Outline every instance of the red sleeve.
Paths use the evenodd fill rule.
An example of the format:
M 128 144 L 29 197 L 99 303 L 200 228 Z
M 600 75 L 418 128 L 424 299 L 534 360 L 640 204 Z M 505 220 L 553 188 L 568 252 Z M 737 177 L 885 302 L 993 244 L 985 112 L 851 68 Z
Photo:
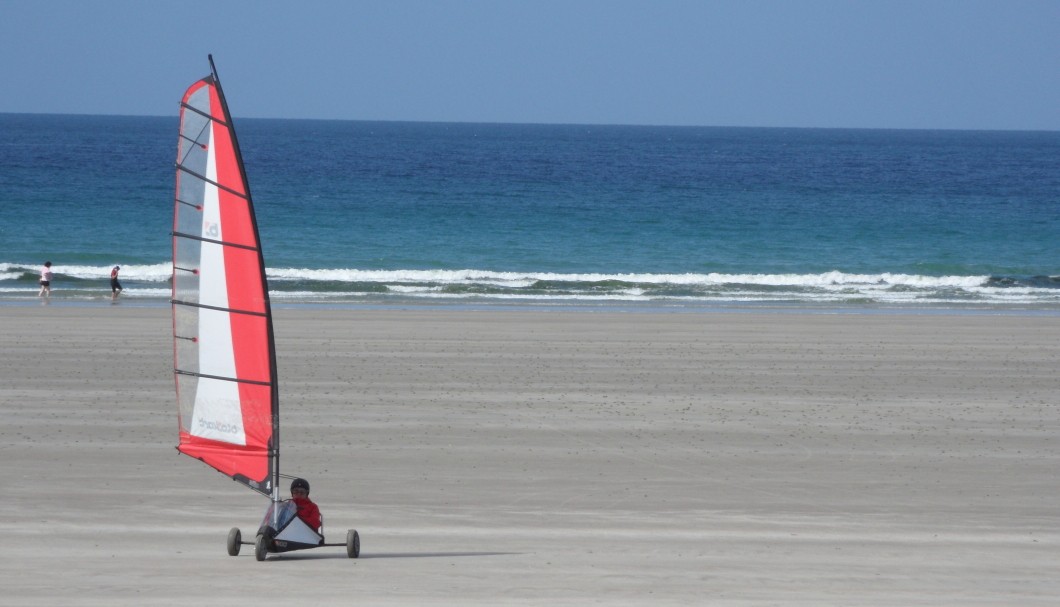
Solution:
M 305 510 L 305 512 L 300 515 L 307 524 L 315 530 L 319 529 L 321 525 L 321 515 L 319 509 L 315 503 L 310 503 Z

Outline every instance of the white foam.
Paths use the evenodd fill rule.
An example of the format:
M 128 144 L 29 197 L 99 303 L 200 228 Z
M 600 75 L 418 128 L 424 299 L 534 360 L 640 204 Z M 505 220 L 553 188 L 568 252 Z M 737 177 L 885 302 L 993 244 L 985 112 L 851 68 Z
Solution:
M 727 274 L 721 273 L 586 273 L 508 272 L 474 269 L 448 270 L 402 269 L 398 270 L 267 268 L 272 297 L 285 301 L 329 301 L 387 297 L 447 299 L 560 301 L 567 300 L 602 301 L 786 302 L 837 303 L 860 301 L 887 304 L 993 304 L 1012 305 L 1035 304 L 1060 305 L 1060 289 L 990 286 L 989 276 L 931 276 L 897 273 L 862 274 L 833 271 L 812 274 L 770 273 Z M 126 282 L 127 297 L 168 298 L 172 265 L 168 263 L 122 266 L 121 279 Z M 106 281 L 113 266 L 59 265 L 52 267 L 59 274 L 90 280 Z M 0 262 L 0 279 L 16 280 L 37 266 Z M 339 289 L 319 291 L 313 289 L 283 290 L 297 283 L 337 283 Z M 35 294 L 36 285 L 20 287 L 0 287 L 0 293 Z M 550 283 L 549 293 L 526 292 L 540 282 Z M 464 292 L 448 292 L 447 287 L 490 287 L 491 293 L 472 288 Z M 354 287 L 358 283 L 374 284 L 385 289 L 372 292 Z M 142 288 L 145 283 L 158 283 L 160 288 Z M 687 293 L 668 293 L 671 287 Z
M 901 285 L 925 288 L 954 287 L 965 288 L 983 285 L 990 276 L 930 276 L 886 273 L 874 274 L 854 274 L 837 271 L 814 274 L 746 274 L 694 273 L 672 274 L 637 273 L 593 273 L 503 272 L 473 269 L 451 270 L 389 270 L 269 268 L 266 273 L 269 279 L 348 282 L 474 284 L 494 284 L 512 287 L 530 286 L 539 281 L 556 282 L 622 282 L 644 284 L 699 285 L 721 285 L 742 284 L 772 286 L 828 287 L 852 285 L 888 287 Z
M 53 264 L 52 269 L 53 273 L 86 280 L 104 279 L 109 280 L 111 270 L 115 265 L 120 266 L 120 279 L 125 280 L 158 281 L 168 281 L 172 274 L 172 263 L 166 263 L 143 265 L 131 264 L 127 265 L 118 262 L 102 266 Z M 0 272 L 5 272 L 13 268 L 17 268 L 36 273 L 40 267 L 26 264 L 11 264 L 5 263 L 0 265 Z M 0 279 L 8 277 L 0 274 Z

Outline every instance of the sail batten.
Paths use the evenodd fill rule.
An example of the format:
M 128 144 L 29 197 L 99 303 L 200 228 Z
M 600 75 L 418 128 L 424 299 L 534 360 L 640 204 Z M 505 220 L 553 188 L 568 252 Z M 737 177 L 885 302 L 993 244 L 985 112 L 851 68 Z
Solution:
M 180 106 L 183 109 L 189 110 L 196 113 L 213 122 L 227 128 L 230 125 L 222 119 L 204 112 L 196 107 L 181 101 Z
M 243 193 L 228 187 L 220 183 L 216 182 L 205 176 L 197 173 L 180 163 L 177 163 L 177 169 L 184 171 L 192 176 L 230 193 L 241 198 L 248 198 Z
M 174 373 L 178 404 L 179 451 L 202 461 L 252 489 L 277 499 L 276 487 L 279 471 L 279 412 L 272 319 L 262 253 L 253 204 L 234 128 L 216 72 L 190 85 L 180 103 L 180 129 L 177 143 L 176 188 L 174 199 L 172 296 Z
M 171 234 L 174 236 L 203 242 L 228 247 L 240 248 L 253 251 L 258 251 L 259 247 L 251 245 L 223 241 L 210 238 L 177 232 Z
M 177 374 L 216 380 L 250 384 L 267 386 L 272 384 L 271 382 L 265 381 L 260 381 L 231 377 L 226 377 L 189 372 L 190 371 L 175 370 Z
M 234 314 L 240 314 L 258 316 L 265 316 L 264 312 L 260 312 L 251 310 L 241 310 L 233 308 L 223 308 L 196 303 L 174 300 L 171 303 L 175 305 L 179 305 L 191 307 L 202 308 L 217 310 Z

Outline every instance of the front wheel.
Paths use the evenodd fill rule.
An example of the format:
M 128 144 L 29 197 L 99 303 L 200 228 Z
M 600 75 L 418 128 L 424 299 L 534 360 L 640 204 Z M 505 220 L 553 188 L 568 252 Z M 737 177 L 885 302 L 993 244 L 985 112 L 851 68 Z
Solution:
M 360 541 L 358 531 L 350 529 L 352 530 L 348 530 L 346 543 L 348 558 L 358 558 L 360 550 Z
M 267 540 L 265 536 L 261 534 L 256 536 L 255 549 L 255 557 L 257 561 L 265 561 L 267 550 Z
M 230 556 L 236 556 L 239 554 L 241 546 L 241 532 L 239 528 L 233 527 L 230 531 L 227 538 L 227 551 Z

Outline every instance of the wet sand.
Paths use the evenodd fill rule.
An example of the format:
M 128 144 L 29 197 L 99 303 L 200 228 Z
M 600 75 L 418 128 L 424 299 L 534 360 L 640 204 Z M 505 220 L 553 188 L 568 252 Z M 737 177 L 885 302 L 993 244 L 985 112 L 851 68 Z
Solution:
M 267 501 L 177 451 L 169 309 L 120 305 L 75 307 L 56 302 L 49 306 L 0 306 L 0 447 L 4 456 L 0 567 L 9 604 L 117 605 L 226 604 L 424 604 L 997 605 L 1056 605 L 1060 591 L 1060 316 L 696 313 L 405 310 L 278 309 L 275 320 L 281 381 L 283 472 L 307 476 L 323 512 L 328 541 L 342 541 L 348 527 L 362 535 L 362 558 L 350 561 L 339 547 L 255 559 L 249 546 L 235 559 L 225 553 L 225 536 L 232 525 L 252 536 Z

